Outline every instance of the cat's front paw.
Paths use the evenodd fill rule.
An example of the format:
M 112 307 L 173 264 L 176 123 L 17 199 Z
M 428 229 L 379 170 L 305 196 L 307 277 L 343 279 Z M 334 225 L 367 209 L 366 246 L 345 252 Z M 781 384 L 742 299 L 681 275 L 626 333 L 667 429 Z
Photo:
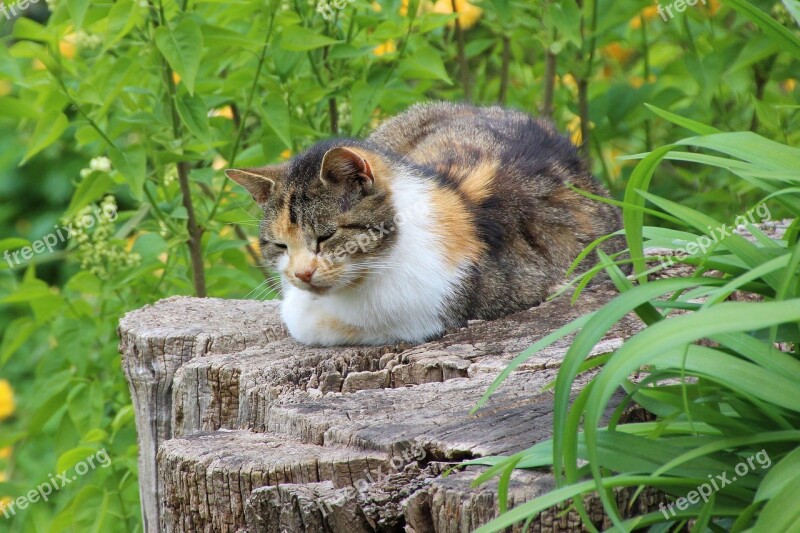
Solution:
M 365 333 L 360 328 L 347 324 L 325 312 L 320 310 L 318 305 L 308 301 L 301 296 L 290 295 L 282 302 L 281 309 L 282 317 L 292 337 L 302 343 L 317 346 L 329 346 L 363 344 L 368 343 Z

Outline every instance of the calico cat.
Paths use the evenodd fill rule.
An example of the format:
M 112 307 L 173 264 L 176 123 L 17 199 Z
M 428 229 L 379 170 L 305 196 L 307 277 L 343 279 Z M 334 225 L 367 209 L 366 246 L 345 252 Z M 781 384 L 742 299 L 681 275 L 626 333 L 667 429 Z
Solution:
M 259 235 L 264 262 L 281 274 L 283 290 L 282 316 L 293 338 L 311 345 L 418 343 L 439 336 L 448 329 L 464 326 L 469 319 L 493 319 L 538 305 L 561 279 L 570 263 L 583 248 L 598 237 L 621 228 L 619 212 L 611 205 L 587 199 L 568 188 L 567 183 L 600 196 L 607 194 L 583 165 L 575 146 L 549 123 L 515 110 L 439 102 L 417 105 L 383 123 L 365 140 L 337 138 L 318 143 L 287 162 L 259 168 L 226 170 L 226 175 L 245 187 L 265 211 Z

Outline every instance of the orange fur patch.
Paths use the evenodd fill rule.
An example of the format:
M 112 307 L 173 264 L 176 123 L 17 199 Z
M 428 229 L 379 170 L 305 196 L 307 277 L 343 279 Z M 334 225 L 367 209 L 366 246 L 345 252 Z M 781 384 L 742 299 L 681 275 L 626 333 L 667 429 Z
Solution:
M 472 202 L 479 203 L 491 194 L 491 185 L 498 169 L 499 165 L 499 161 L 493 160 L 491 161 L 483 161 L 477 166 L 469 170 L 467 175 L 459 182 L 458 186 L 462 193 Z
M 293 273 L 299 271 L 314 270 L 318 265 L 318 261 L 316 255 L 307 249 L 303 233 L 300 227 L 296 224 L 292 224 L 290 218 L 290 207 L 289 202 L 286 202 L 284 207 L 275 219 L 273 223 L 272 229 L 275 236 L 279 241 L 287 245 L 289 249 L 289 262 L 286 269 L 287 273 Z M 292 191 L 287 191 L 286 196 L 290 198 Z
M 455 267 L 465 261 L 476 262 L 485 251 L 485 245 L 478 237 L 473 218 L 463 201 L 457 193 L 451 190 L 436 187 L 432 189 L 431 196 L 433 216 L 433 230 L 441 239 L 447 261 L 450 266 Z
M 591 204 L 592 201 L 575 192 L 568 188 L 564 187 L 551 194 L 550 198 L 553 203 L 563 205 L 565 209 L 571 212 L 576 220 L 578 228 L 582 229 L 585 235 L 593 235 L 596 233 L 594 225 L 594 221 L 592 216 L 597 211 L 591 207 L 587 209 L 587 203 Z
M 328 330 L 333 331 L 342 336 L 350 341 L 355 341 L 361 337 L 361 331 L 355 326 L 349 325 L 333 317 L 325 317 L 319 322 L 318 327 L 323 330 Z

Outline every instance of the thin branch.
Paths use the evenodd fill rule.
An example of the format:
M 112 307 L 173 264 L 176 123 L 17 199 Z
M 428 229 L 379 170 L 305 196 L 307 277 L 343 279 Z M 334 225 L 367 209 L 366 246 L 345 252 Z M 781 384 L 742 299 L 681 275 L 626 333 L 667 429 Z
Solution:
M 182 203 L 187 213 L 187 219 L 188 245 L 189 249 L 193 283 L 196 297 L 205 297 L 207 293 L 203 260 L 202 241 L 203 229 L 198 225 L 194 208 L 189 179 L 189 163 L 179 161 L 176 165 L 182 198 Z M 173 138 L 179 142 L 182 138 L 182 123 L 177 108 L 177 100 L 176 87 L 171 67 L 162 54 L 161 59 L 164 82 L 167 89 L 167 98 L 172 120 Z M 163 2 L 159 2 L 162 24 L 165 20 L 163 8 Z
M 328 104 L 330 121 L 330 129 L 332 134 L 334 135 L 338 134 L 338 112 L 336 98 L 331 96 L 328 100 Z
M 640 14 L 640 23 L 642 38 L 643 60 L 643 68 L 644 84 L 647 84 L 650 77 L 649 43 L 648 40 L 646 26 L 646 22 L 644 15 Z M 646 150 L 649 152 L 653 150 L 652 135 L 652 124 L 649 117 L 644 120 Z
M 510 59 L 511 55 L 510 44 L 510 38 L 504 34 L 502 41 L 501 76 L 500 82 L 499 97 L 498 97 L 500 104 L 504 105 L 506 103 L 509 81 Z
M 465 50 L 465 42 L 464 33 L 459 20 L 459 14 L 456 0 L 451 0 L 452 10 L 456 17 L 454 21 L 455 32 L 457 44 L 457 49 L 460 71 L 461 84 L 464 92 L 464 97 L 467 102 L 471 101 L 471 87 L 469 81 L 469 68 Z
M 554 97 L 557 65 L 557 55 L 550 50 L 549 45 L 546 52 L 545 63 L 544 88 L 543 92 L 542 115 L 547 118 L 552 118 L 553 114 L 553 101 Z M 554 31 L 554 42 L 556 36 Z
M 228 165 L 234 167 L 240 145 L 243 138 L 247 117 L 252 109 L 252 103 L 265 60 L 269 41 L 273 30 L 275 17 L 274 10 L 270 17 L 269 25 L 257 65 L 256 73 L 253 78 L 243 114 L 239 117 L 238 108 L 233 105 L 234 113 L 234 122 L 237 126 L 237 135 L 234 141 L 228 161 Z M 213 205 L 208 218 L 209 221 L 213 220 L 224 196 L 229 180 L 225 180 L 222 185 Z

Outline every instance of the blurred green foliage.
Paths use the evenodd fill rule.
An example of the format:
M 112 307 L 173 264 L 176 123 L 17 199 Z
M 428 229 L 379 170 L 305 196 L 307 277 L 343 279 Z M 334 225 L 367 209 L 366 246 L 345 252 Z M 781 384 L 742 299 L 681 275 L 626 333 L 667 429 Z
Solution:
M 0 253 L 19 251 L 105 201 L 119 206 L 118 218 L 26 261 L 0 261 L 0 378 L 13 386 L 15 412 L 0 424 L 0 496 L 19 497 L 81 453 L 106 448 L 113 467 L 93 471 L 49 499 L 22 510 L 0 527 L 16 531 L 135 531 L 140 528 L 136 468 L 136 441 L 129 396 L 120 368 L 115 328 L 122 313 L 173 294 L 195 294 L 234 298 L 249 297 L 267 274 L 256 266 L 255 224 L 259 214 L 243 191 L 226 182 L 220 169 L 276 162 L 331 134 L 360 136 L 381 120 L 420 100 L 442 99 L 504 104 L 550 117 L 583 146 L 598 177 L 619 197 L 635 165 L 617 157 L 643 152 L 681 137 L 687 130 L 648 111 L 645 102 L 727 131 L 751 130 L 795 146 L 800 136 L 797 90 L 798 63 L 746 18 L 714 0 L 692 6 L 665 22 L 652 4 L 639 1 L 420 0 L 367 2 L 156 0 L 53 0 L 17 9 L 17 17 L 0 22 Z M 722 169 L 669 160 L 649 190 L 722 220 L 730 220 L 758 197 L 756 189 Z M 791 27 L 792 17 L 780 3 L 758 2 L 758 7 Z

